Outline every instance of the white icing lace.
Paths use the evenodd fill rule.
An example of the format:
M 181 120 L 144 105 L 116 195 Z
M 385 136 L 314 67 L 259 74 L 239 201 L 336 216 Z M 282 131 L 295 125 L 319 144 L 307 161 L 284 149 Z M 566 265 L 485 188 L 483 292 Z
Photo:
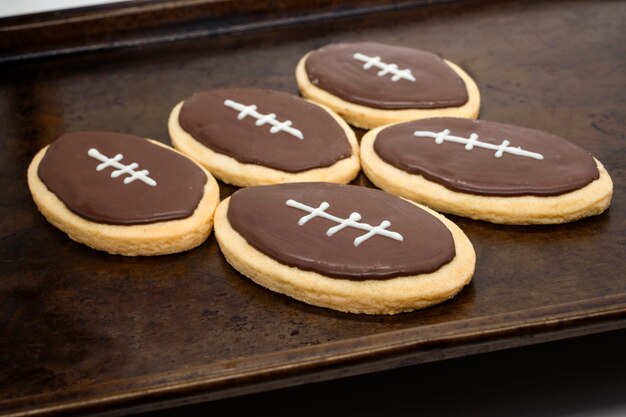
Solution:
M 331 236 L 344 228 L 349 227 L 367 231 L 367 233 L 354 239 L 354 246 L 358 246 L 362 243 L 375 235 L 379 235 L 399 241 L 403 241 L 403 236 L 396 232 L 385 230 L 392 224 L 387 220 L 382 221 L 379 226 L 375 226 L 365 223 L 360 223 L 361 215 L 356 212 L 351 213 L 348 219 L 343 219 L 332 215 L 326 212 L 329 207 L 328 202 L 322 202 L 319 207 L 314 208 L 291 199 L 286 201 L 287 206 L 308 212 L 309 213 L 298 220 L 298 225 L 302 226 L 310 220 L 316 217 L 319 217 L 330 220 L 339 224 L 330 228 L 326 232 L 327 236 Z
M 153 186 L 157 185 L 156 181 L 148 176 L 149 171 L 147 170 L 134 171 L 139 165 L 136 163 L 132 163 L 128 165 L 125 165 L 119 162 L 123 159 L 123 154 L 118 154 L 112 158 L 107 157 L 94 148 L 88 150 L 88 156 L 103 162 L 96 167 L 96 171 L 101 171 L 107 167 L 112 167 L 116 169 L 111 174 L 111 178 L 116 178 L 122 175 L 129 175 L 128 177 L 124 178 L 123 183 L 128 184 L 136 180 L 140 180 L 148 185 Z
M 416 81 L 410 69 L 404 69 L 400 70 L 396 64 L 389 64 L 382 62 L 380 56 L 371 57 L 357 52 L 353 56 L 354 59 L 364 62 L 363 69 L 367 70 L 373 67 L 380 69 L 380 71 L 376 74 L 380 77 L 388 74 L 392 74 L 391 81 L 396 82 L 402 79 L 414 82 Z
M 470 151 L 475 147 L 493 150 L 497 151 L 493 155 L 498 158 L 502 157 L 503 153 L 507 153 L 536 159 L 541 160 L 545 159 L 541 154 L 524 150 L 520 147 L 510 147 L 510 142 L 507 140 L 503 140 L 502 144 L 497 145 L 479 141 L 477 134 L 473 133 L 467 138 L 449 135 L 450 130 L 446 129 L 440 132 L 424 131 L 415 131 L 413 136 L 422 137 L 434 138 L 437 144 L 443 144 L 445 141 L 450 142 L 464 144 L 466 150 Z
M 260 126 L 267 124 L 273 125 L 270 129 L 270 133 L 274 134 L 283 131 L 301 140 L 304 139 L 302 132 L 297 129 L 292 127 L 292 121 L 288 120 L 281 122 L 276 119 L 276 114 L 273 113 L 269 114 L 262 114 L 257 111 L 257 105 L 245 105 L 229 99 L 224 101 L 224 105 L 240 112 L 237 117 L 238 120 L 242 120 L 248 115 L 256 119 L 255 125 Z

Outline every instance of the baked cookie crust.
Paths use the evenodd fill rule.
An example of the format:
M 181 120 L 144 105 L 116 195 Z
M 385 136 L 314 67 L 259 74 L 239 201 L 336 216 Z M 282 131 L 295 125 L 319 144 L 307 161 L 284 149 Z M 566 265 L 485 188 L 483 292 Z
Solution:
M 602 213 L 609 207 L 612 196 L 613 185 L 610 177 L 601 163 L 595 158 L 600 178 L 577 190 L 556 196 L 515 196 L 507 197 L 478 195 L 453 191 L 420 175 L 409 173 L 397 168 L 381 159 L 374 150 L 374 145 L 377 135 L 385 126 L 372 130 L 364 135 L 361 141 L 361 160 L 364 173 L 379 188 L 393 194 L 428 206 L 437 211 L 500 224 L 515 224 L 520 225 L 565 223 Z
M 176 253 L 189 250 L 202 244 L 210 234 L 213 226 L 213 215 L 219 200 L 219 188 L 216 180 L 204 168 L 200 167 L 205 173 L 207 178 L 202 198 L 191 217 L 182 219 L 138 225 L 116 225 L 93 222 L 75 214 L 53 193 L 45 185 L 38 176 L 38 167 L 48 148 L 48 145 L 36 154 L 29 166 L 27 174 L 29 189 L 39 210 L 50 223 L 67 234 L 71 239 L 97 250 L 128 256 L 150 256 Z M 176 151 L 156 141 L 150 141 L 156 144 Z
M 356 127 L 364 129 L 372 129 L 383 125 L 425 118 L 450 116 L 477 119 L 479 112 L 481 99 L 479 90 L 474 80 L 461 68 L 448 60 L 444 60 L 459 76 L 465 83 L 468 94 L 468 100 L 463 106 L 431 109 L 401 109 L 397 110 L 379 109 L 348 102 L 314 85 L 310 81 L 305 68 L 306 59 L 313 53 L 313 50 L 301 58 L 295 71 L 296 81 L 302 96 L 319 104 L 323 104 L 336 112 L 347 122 Z
M 222 181 L 240 187 L 244 187 L 294 182 L 308 182 L 317 181 L 337 183 L 347 183 L 353 180 L 360 171 L 359 146 L 355 134 L 345 121 L 331 110 L 317 103 L 313 103 L 328 112 L 344 131 L 352 150 L 351 156 L 340 160 L 330 166 L 311 169 L 303 172 L 293 173 L 283 171 L 256 164 L 241 163 L 234 158 L 215 151 L 203 145 L 181 127 L 179 121 L 179 116 L 184 100 L 173 108 L 168 121 L 168 128 L 172 143 L 174 147 L 193 159 L 212 173 Z
M 215 234 L 221 250 L 229 263 L 238 271 L 258 284 L 271 290 L 291 297 L 309 304 L 345 312 L 371 314 L 395 314 L 425 308 L 445 301 L 453 297 L 466 285 L 471 281 L 475 268 L 476 256 L 472 244 L 460 228 L 440 214 L 418 204 L 415 204 L 440 220 L 450 231 L 453 236 L 456 254 L 452 261 L 431 273 L 377 280 L 369 280 L 359 281 L 328 277 L 316 272 L 307 271 L 280 263 L 251 246 L 238 232 L 233 229 L 227 217 L 230 197 L 218 205 L 215 216 Z

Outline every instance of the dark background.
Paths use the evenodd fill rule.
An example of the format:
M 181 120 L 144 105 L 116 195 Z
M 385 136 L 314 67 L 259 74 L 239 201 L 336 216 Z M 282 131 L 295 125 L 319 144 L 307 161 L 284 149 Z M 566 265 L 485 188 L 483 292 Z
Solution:
M 621 330 L 559 341 L 425 364 L 394 370 L 250 395 L 164 411 L 141 414 L 140 417 L 231 415 L 235 416 L 264 415 L 285 416 L 390 416 L 402 417 L 427 416 L 450 417 L 626 417 L 626 330 Z

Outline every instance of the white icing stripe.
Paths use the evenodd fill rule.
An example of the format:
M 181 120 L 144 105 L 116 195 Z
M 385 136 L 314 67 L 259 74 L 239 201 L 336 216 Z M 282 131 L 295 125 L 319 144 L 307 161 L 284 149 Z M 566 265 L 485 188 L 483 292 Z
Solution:
M 344 228 L 349 227 L 367 231 L 367 233 L 354 239 L 354 246 L 358 246 L 373 236 L 379 235 L 399 241 L 403 241 L 403 236 L 396 232 L 386 230 L 391 224 L 388 220 L 384 220 L 379 226 L 372 226 L 366 223 L 360 223 L 361 217 L 359 213 L 353 212 L 346 220 L 332 215 L 326 212 L 329 207 L 328 202 L 322 202 L 318 208 L 314 208 L 296 201 L 290 199 L 286 201 L 286 205 L 310 213 L 304 216 L 298 221 L 298 225 L 302 226 L 310 220 L 316 217 L 321 217 L 339 224 L 330 228 L 326 232 L 327 236 L 331 236 Z
M 292 127 L 292 123 L 289 119 L 283 122 L 276 120 L 276 114 L 273 113 L 269 114 L 262 114 L 257 111 L 257 105 L 245 105 L 226 98 L 224 105 L 235 110 L 240 111 L 236 119 L 241 120 L 248 116 L 250 116 L 256 119 L 255 126 L 261 126 L 267 124 L 273 125 L 271 126 L 270 133 L 274 134 L 283 131 L 301 140 L 304 139 L 302 132 L 297 129 Z
M 381 70 L 376 74 L 381 77 L 388 74 L 392 74 L 391 81 L 396 82 L 402 79 L 414 82 L 416 81 L 410 69 L 404 69 L 400 70 L 396 64 L 389 64 L 382 62 L 380 56 L 371 57 L 357 52 L 353 56 L 354 59 L 364 62 L 363 69 L 367 70 L 373 67 L 375 67 Z
M 310 210 L 310 214 L 303 217 L 298 221 L 298 225 L 301 226 L 307 223 L 311 219 L 321 215 L 325 210 L 329 208 L 329 204 L 326 202 L 322 202 L 320 206 L 318 208 Z M 294 200 L 289 200 L 286 205 L 290 205 L 289 202 Z
M 544 158 L 542 154 L 537 153 L 524 150 L 519 147 L 510 147 L 510 142 L 507 140 L 503 140 L 502 144 L 497 145 L 479 141 L 477 134 L 473 133 L 467 138 L 449 135 L 450 131 L 446 129 L 440 132 L 424 131 L 415 131 L 413 136 L 420 137 L 425 137 L 434 138 L 437 144 L 441 144 L 445 141 L 450 142 L 464 144 L 466 150 L 470 151 L 475 147 L 493 150 L 497 151 L 493 155 L 499 159 L 505 153 L 532 158 L 539 160 L 543 160 Z
M 123 184 L 129 184 L 136 180 L 140 180 L 148 185 L 153 186 L 157 185 L 156 181 L 149 177 L 148 178 L 149 170 L 134 171 L 139 165 L 136 163 L 132 163 L 128 165 L 125 165 L 119 162 L 123 159 L 123 154 L 118 154 L 114 157 L 110 158 L 102 154 L 96 148 L 92 148 L 87 151 L 88 156 L 103 162 L 96 167 L 96 171 L 101 171 L 107 167 L 111 167 L 116 169 L 111 174 L 111 178 L 116 178 L 122 175 L 130 175 L 124 179 Z

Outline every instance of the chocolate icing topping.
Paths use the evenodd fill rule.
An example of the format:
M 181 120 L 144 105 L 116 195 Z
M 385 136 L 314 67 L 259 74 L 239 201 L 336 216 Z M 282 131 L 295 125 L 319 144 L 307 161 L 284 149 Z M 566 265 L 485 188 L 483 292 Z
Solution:
M 305 64 L 307 74 L 312 84 L 346 101 L 370 107 L 384 109 L 430 109 L 462 106 L 468 101 L 468 95 L 465 83 L 445 61 L 433 53 L 410 48 L 374 43 L 337 43 L 320 48 L 307 57 Z M 402 79 L 393 82 L 391 74 L 378 76 L 380 69 L 375 67 L 364 69 L 365 63 L 354 58 L 354 53 L 360 53 L 370 57 L 378 57 L 386 64 L 396 64 L 400 70 L 409 69 L 416 82 Z
M 187 158 L 169 149 L 154 144 L 143 138 L 124 134 L 104 132 L 76 132 L 63 135 L 49 146 L 38 167 L 38 177 L 66 206 L 69 210 L 81 217 L 99 223 L 125 225 L 145 224 L 186 218 L 192 215 L 203 195 L 207 176 L 198 166 Z M 105 156 L 113 159 L 118 153 L 124 156 L 118 163 L 129 165 L 134 162 L 138 164 L 136 171 L 149 170 L 148 176 L 157 182 L 155 187 L 138 180 L 124 184 L 124 178 L 130 178 L 130 174 L 123 174 L 115 178 L 110 177 L 116 169 L 110 166 L 99 171 L 95 168 L 102 163 L 87 154 L 92 147 Z
M 326 167 L 352 155 L 352 151 L 344 130 L 328 112 L 318 106 L 298 97 L 275 91 L 259 89 L 220 89 L 197 93 L 183 103 L 179 118 L 180 126 L 199 142 L 216 152 L 227 155 L 241 162 L 260 165 L 287 172 L 300 172 L 316 168 Z M 278 121 L 283 122 L 290 120 L 293 127 L 302 132 L 304 139 L 300 139 L 284 131 L 270 133 L 271 124 L 256 125 L 257 119 L 249 115 L 238 121 L 239 111 L 224 105 L 225 100 L 231 100 L 246 105 L 256 105 L 260 114 L 275 114 Z
M 501 123 L 457 118 L 433 118 L 404 123 L 388 127 L 379 132 L 374 143 L 374 150 L 384 161 L 406 172 L 421 175 L 454 191 L 481 195 L 502 196 L 516 196 L 527 195 L 546 196 L 563 194 L 583 187 L 600 176 L 594 159 L 585 151 L 576 145 L 562 138 L 545 132 Z M 510 142 L 510 147 L 520 147 L 524 150 L 541 154 L 542 160 L 506 153 L 499 157 L 494 156 L 497 151 L 475 147 L 471 151 L 466 150 L 464 144 L 447 142 L 438 145 L 433 138 L 413 136 L 414 131 L 440 132 L 446 129 L 450 129 L 450 135 L 467 138 L 474 133 L 478 135 L 479 141 L 499 145 L 506 139 Z
M 455 255 L 455 247 L 451 232 L 438 219 L 413 204 L 379 190 L 358 186 L 323 183 L 291 183 L 240 189 L 231 196 L 227 216 L 230 224 L 249 244 L 261 252 L 281 263 L 328 276 L 360 281 L 374 279 L 385 279 L 433 272 L 452 260 Z M 309 213 L 285 204 L 290 199 L 317 209 L 323 201 L 329 203 L 327 213 L 345 220 L 354 212 L 358 212 L 362 217 L 359 222 L 377 226 L 386 219 L 391 223 L 387 230 L 402 234 L 403 242 L 376 234 L 355 247 L 354 240 L 368 232 L 356 228 L 346 227 L 327 237 L 327 230 L 339 224 L 331 220 L 319 217 L 313 218 L 301 226 L 297 222 Z

